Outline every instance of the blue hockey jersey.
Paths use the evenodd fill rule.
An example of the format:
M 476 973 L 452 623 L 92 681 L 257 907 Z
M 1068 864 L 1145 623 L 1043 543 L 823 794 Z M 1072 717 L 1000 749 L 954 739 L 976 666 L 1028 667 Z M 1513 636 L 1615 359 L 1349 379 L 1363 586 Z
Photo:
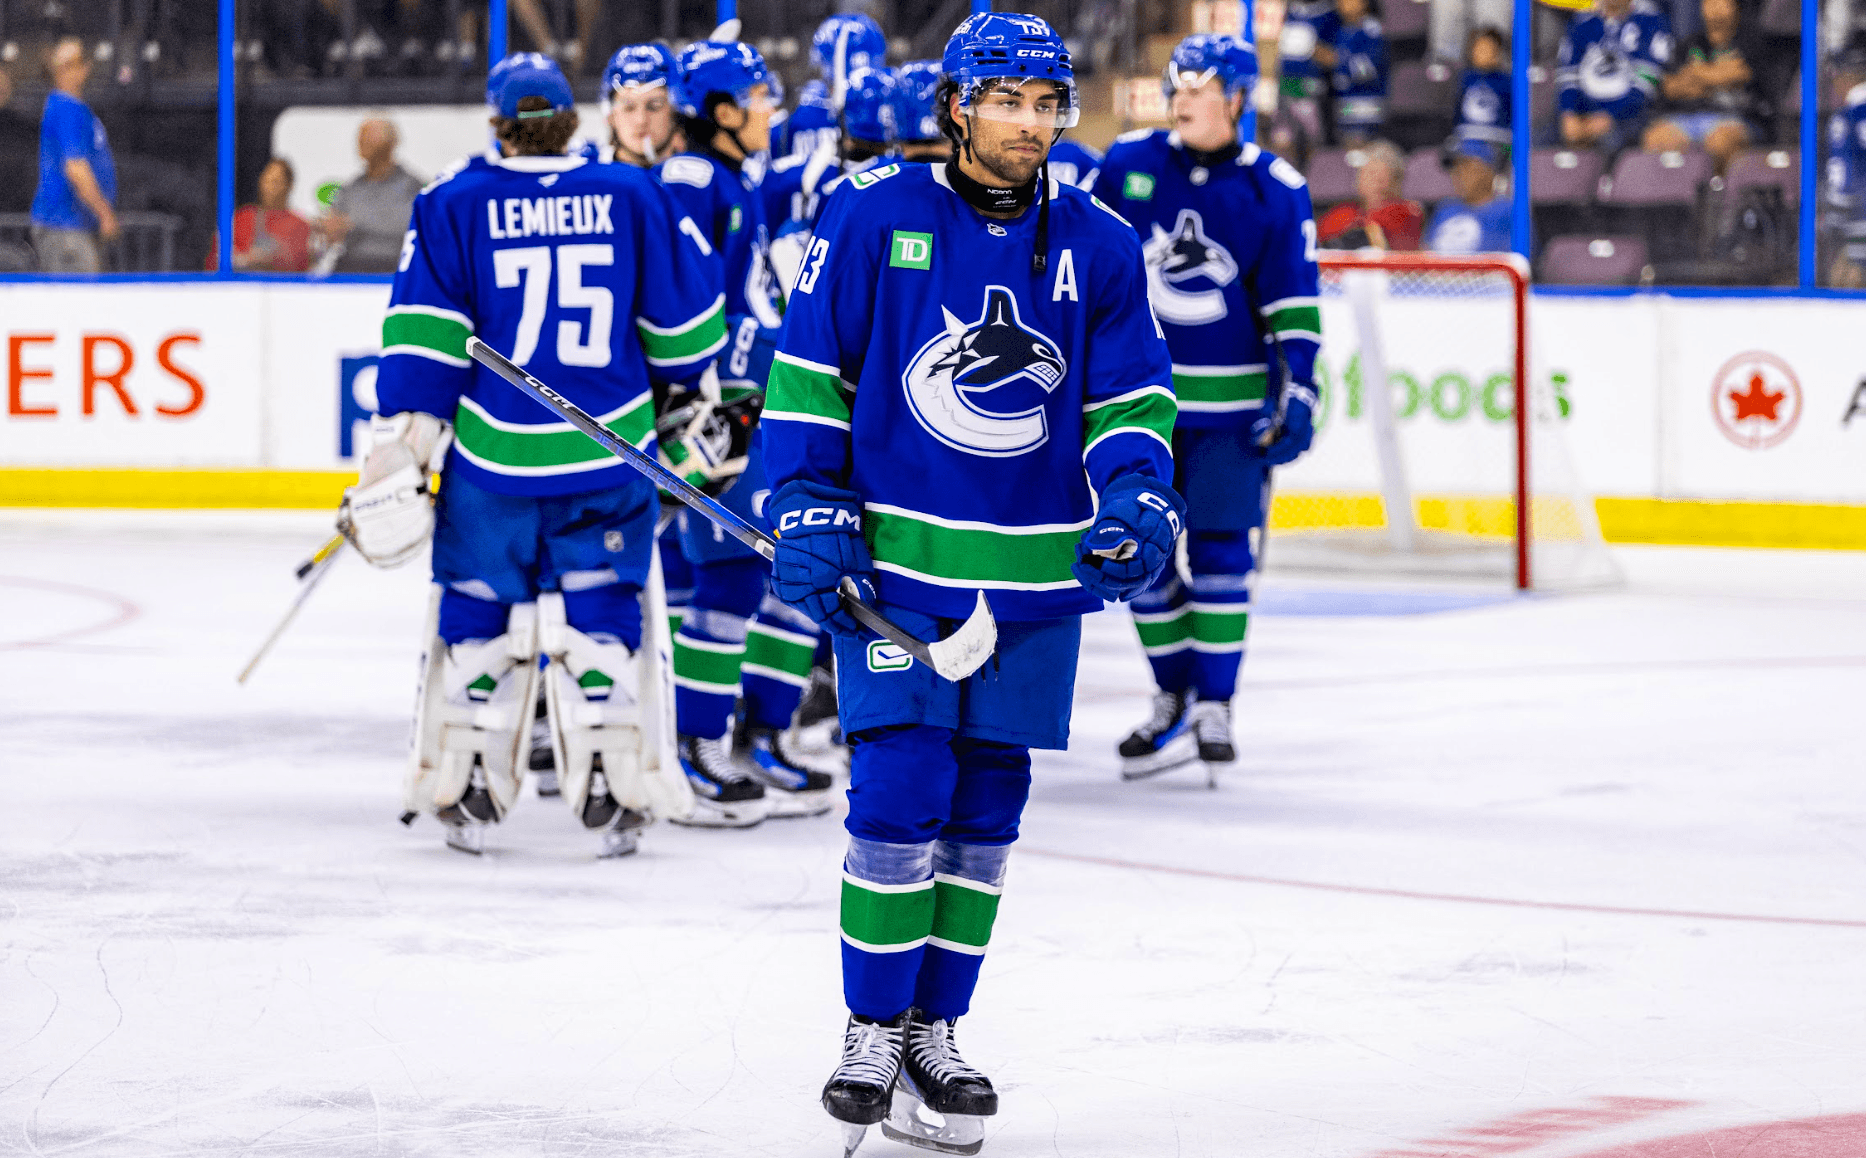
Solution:
M 1558 100 L 1561 111 L 1579 113 L 1606 111 L 1618 121 L 1632 120 L 1645 111 L 1672 56 L 1672 39 L 1669 20 L 1651 0 L 1635 0 L 1626 20 L 1614 20 L 1597 11 L 1578 15 L 1562 38 L 1557 63 Z
M 770 233 L 766 223 L 763 199 L 751 176 L 712 154 L 688 152 L 669 159 L 655 169 L 664 187 L 694 222 L 717 254 L 722 267 L 725 296 L 725 321 L 737 349 L 748 349 L 760 330 L 773 343 L 782 324 L 783 293 L 770 258 Z M 746 362 L 729 357 L 721 368 L 723 383 L 739 387 L 763 387 L 763 382 L 745 378 L 734 372 Z
M 1167 349 L 1148 308 L 1146 280 L 1133 230 L 1085 193 L 1051 178 L 1046 271 L 1032 273 L 1038 210 L 1002 222 L 979 214 L 948 185 L 945 164 L 895 163 L 855 176 L 830 199 L 794 288 L 763 418 L 767 470 L 772 488 L 803 478 L 856 491 L 865 503 L 864 524 L 884 601 L 938 616 L 966 617 L 982 589 L 1001 620 L 1032 620 L 1084 613 L 1101 607 L 1071 576 L 1077 541 L 1095 517 L 1095 492 L 1127 473 L 1172 478 L 1169 441 L 1175 413 Z
M 1829 124 L 1830 152 L 1827 166 L 1826 199 L 1842 221 L 1845 257 L 1856 263 L 1866 263 L 1866 84 L 1855 85 L 1847 94 L 1842 109 L 1833 115 Z
M 1482 206 L 1472 206 L 1457 197 L 1449 197 L 1439 203 L 1424 234 L 1425 247 L 1435 253 L 1454 255 L 1505 252 L 1511 249 L 1511 201 L 1505 197 L 1494 197 Z
M 1468 68 L 1462 76 L 1458 106 L 1456 136 L 1465 139 L 1478 139 L 1501 145 L 1509 145 L 1512 132 L 1512 100 L 1511 77 L 1504 72 L 1488 72 Z
M 1336 122 L 1343 130 L 1366 133 L 1378 128 L 1384 122 L 1388 87 L 1388 48 L 1380 22 L 1370 16 L 1353 25 L 1342 24 L 1335 40 L 1337 61 L 1332 80 L 1337 97 Z
M 615 486 L 636 477 L 626 465 L 465 354 L 466 339 L 474 335 L 520 364 L 638 447 L 652 448 L 654 415 L 648 374 L 670 381 L 695 381 L 725 344 L 724 299 L 714 266 L 702 260 L 697 231 L 648 173 L 627 166 L 591 164 L 581 156 L 474 158 L 434 182 L 418 196 L 383 326 L 376 392 L 381 414 L 420 410 L 453 422 L 456 436 L 447 466 L 496 494 L 564 495 Z
M 1092 148 L 1071 139 L 1066 138 L 1055 143 L 1050 150 L 1047 160 L 1051 176 L 1067 184 L 1086 190 L 1091 188 L 1102 160 L 1102 155 Z
M 1318 80 L 1324 76 L 1323 69 L 1313 56 L 1317 45 L 1335 45 L 1342 23 L 1332 0 L 1295 0 L 1288 5 L 1285 23 L 1279 39 L 1280 67 L 1283 78 L 1301 83 Z
M 837 120 L 833 110 L 828 85 L 822 79 L 814 79 L 804 83 L 799 92 L 798 105 L 779 126 L 771 150 L 774 157 L 807 155 L 823 147 L 835 148 L 840 144 Z
M 1140 130 L 1119 136 L 1104 160 L 1094 193 L 1129 221 L 1141 236 L 1152 301 L 1171 351 L 1180 425 L 1199 429 L 1243 425 L 1256 417 L 1282 379 L 1269 339 L 1273 336 L 1294 381 L 1312 385 L 1320 338 L 1315 226 L 1306 181 L 1286 162 L 1246 142 L 1234 161 L 1208 169 L 1198 164 L 1172 132 Z

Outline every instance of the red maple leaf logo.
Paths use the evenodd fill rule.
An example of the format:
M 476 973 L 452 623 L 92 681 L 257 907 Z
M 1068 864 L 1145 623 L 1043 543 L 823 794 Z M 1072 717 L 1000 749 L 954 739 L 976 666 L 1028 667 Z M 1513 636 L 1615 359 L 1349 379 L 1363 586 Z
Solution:
M 1752 371 L 1746 392 L 1729 391 L 1728 396 L 1735 406 L 1733 421 L 1740 422 L 1750 418 L 1760 418 L 1770 422 L 1778 421 L 1778 410 L 1786 395 L 1783 391 L 1771 392 L 1767 389 L 1762 374 Z

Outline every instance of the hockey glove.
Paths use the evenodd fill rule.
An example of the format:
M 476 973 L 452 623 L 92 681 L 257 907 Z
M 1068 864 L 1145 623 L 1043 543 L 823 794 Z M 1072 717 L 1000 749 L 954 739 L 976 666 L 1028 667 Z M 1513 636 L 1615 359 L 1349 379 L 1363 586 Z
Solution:
M 1142 474 L 1127 474 L 1115 480 L 1103 491 L 1096 521 L 1080 539 L 1072 572 L 1086 590 L 1107 602 L 1124 602 L 1146 590 L 1172 561 L 1176 541 L 1184 526 L 1184 500 L 1169 486 Z
M 1250 428 L 1250 444 L 1268 465 L 1286 465 L 1310 449 L 1314 436 L 1313 415 L 1318 399 L 1313 386 L 1294 382 L 1284 388 L 1278 413 L 1265 415 L 1254 420 Z
M 368 562 L 381 568 L 395 567 L 413 558 L 433 532 L 435 518 L 429 475 L 440 466 L 452 437 L 450 426 L 435 416 L 421 412 L 405 412 L 390 416 L 371 417 L 372 446 L 364 461 L 358 485 L 347 489 L 338 514 L 338 528 Z
M 858 592 L 871 603 L 875 598 L 874 569 L 869 549 L 862 533 L 862 505 L 854 492 L 796 479 L 776 491 L 766 502 L 765 513 L 775 531 L 776 551 L 773 566 L 773 589 L 781 601 L 797 608 L 834 635 L 857 636 L 863 629 L 841 606 L 838 589 L 844 576 L 853 577 Z

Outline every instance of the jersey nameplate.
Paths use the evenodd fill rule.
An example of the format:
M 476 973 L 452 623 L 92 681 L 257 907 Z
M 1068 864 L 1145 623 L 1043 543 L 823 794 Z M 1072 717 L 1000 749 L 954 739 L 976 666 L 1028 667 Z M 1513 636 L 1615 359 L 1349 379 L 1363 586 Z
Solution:
M 892 233 L 889 261 L 889 267 L 926 271 L 930 270 L 932 234 L 896 230 Z
M 487 217 L 490 238 L 500 240 L 538 235 L 555 236 L 615 232 L 611 213 L 613 194 L 583 194 L 552 197 L 512 198 L 486 201 Z
M 1153 197 L 1155 186 L 1155 179 L 1152 175 L 1140 172 L 1128 172 L 1124 180 L 1122 194 L 1126 200 L 1141 201 L 1149 200 Z

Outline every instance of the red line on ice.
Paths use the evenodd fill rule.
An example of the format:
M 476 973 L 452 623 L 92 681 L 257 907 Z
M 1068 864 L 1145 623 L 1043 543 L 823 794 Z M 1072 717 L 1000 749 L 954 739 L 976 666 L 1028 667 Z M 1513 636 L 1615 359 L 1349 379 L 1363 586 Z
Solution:
M 1632 1143 L 1589 1152 L 1578 1158 L 1719 1158 L 1723 1156 L 1752 1156 L 1756 1158 L 1856 1158 L 1866 1151 L 1866 1114 L 1855 1113 L 1727 1127 L 1698 1133 Z
M 1720 912 L 1622 906 L 1443 893 L 1292 879 L 1185 867 L 1022 847 L 1019 854 L 1111 867 L 1253 884 L 1357 895 L 1504 907 L 1640 916 L 1789 925 L 1866 929 L 1866 920 Z
M 116 614 L 107 620 L 38 638 L 15 641 L 0 641 L 0 650 L 19 650 L 51 646 L 121 627 L 135 619 L 142 613 L 136 604 L 112 593 L 66 583 L 17 577 L 0 577 L 0 586 L 30 589 L 94 599 L 114 606 Z

